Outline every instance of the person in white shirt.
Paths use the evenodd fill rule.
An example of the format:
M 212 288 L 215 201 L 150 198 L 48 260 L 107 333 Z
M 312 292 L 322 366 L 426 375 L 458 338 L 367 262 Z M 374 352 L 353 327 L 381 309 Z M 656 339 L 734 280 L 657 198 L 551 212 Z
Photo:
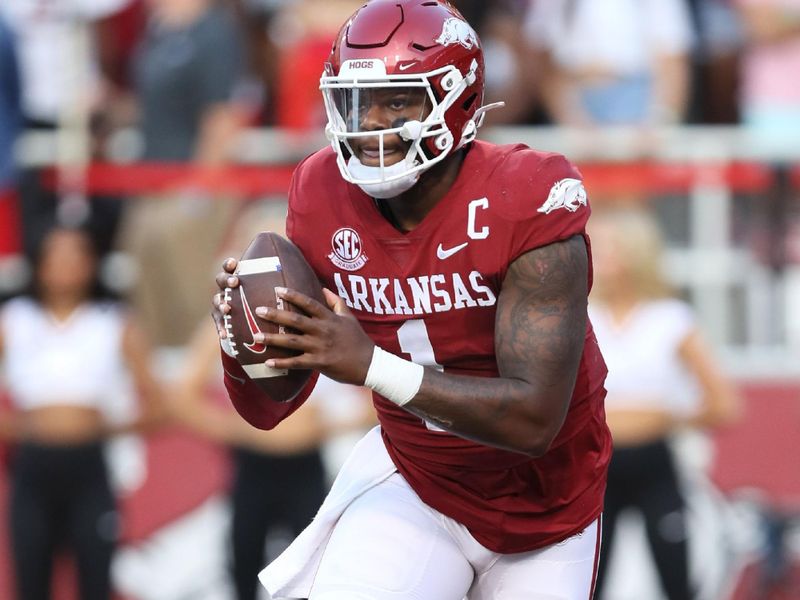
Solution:
M 693 31 L 689 12 L 684 0 L 607 0 L 600 2 L 585 0 L 549 0 L 532 2 L 525 27 L 531 48 L 540 53 L 546 65 L 541 92 L 546 109 L 554 123 L 572 126 L 614 125 L 656 126 L 679 122 L 685 113 L 689 86 L 689 55 L 693 42 Z
M 627 207 L 602 210 L 595 212 L 591 229 L 595 270 L 595 283 L 588 308 L 598 341 L 608 366 L 606 412 L 614 443 L 603 517 L 603 549 L 599 569 L 597 588 L 601 595 L 605 587 L 608 561 L 614 545 L 616 520 L 623 509 L 632 508 L 640 512 L 644 520 L 647 536 L 663 590 L 669 600 L 687 600 L 694 597 L 688 573 L 686 507 L 669 441 L 680 428 L 713 428 L 730 420 L 735 414 L 736 394 L 701 335 L 691 306 L 672 295 L 661 268 L 662 244 L 657 222 L 646 211 Z
M 13 410 L 0 411 L 0 440 L 13 445 L 10 481 L 10 536 L 18 598 L 26 600 L 49 600 L 55 549 L 65 544 L 75 555 L 81 600 L 108 600 L 111 596 L 110 565 L 119 530 L 115 496 L 105 458 L 105 442 L 118 433 L 149 430 L 161 420 L 161 390 L 150 371 L 149 347 L 139 328 L 119 304 L 98 297 L 96 257 L 90 237 L 83 231 L 55 227 L 44 237 L 35 265 L 32 293 L 8 301 L 0 310 L 0 360 L 4 373 L 3 383 Z M 119 416 L 127 407 L 122 390 L 132 382 L 140 405 L 139 413 L 122 422 Z

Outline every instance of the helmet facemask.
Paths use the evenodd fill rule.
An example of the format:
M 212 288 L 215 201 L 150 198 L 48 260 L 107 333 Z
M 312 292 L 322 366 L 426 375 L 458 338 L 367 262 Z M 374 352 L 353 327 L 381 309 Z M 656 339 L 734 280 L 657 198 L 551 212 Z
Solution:
M 455 66 L 449 65 L 427 73 L 387 75 L 384 63 L 379 59 L 346 61 L 336 76 L 329 64 L 320 81 L 328 119 L 326 132 L 337 155 L 337 164 L 344 179 L 359 186 L 374 197 L 387 198 L 399 195 L 413 186 L 422 173 L 474 138 L 477 127 L 474 121 L 469 121 L 463 131 L 451 132 L 446 123 L 445 116 L 447 111 L 474 81 L 478 63 L 474 60 L 470 70 L 464 77 Z M 399 151 L 401 142 L 408 149 L 402 159 L 386 164 L 386 147 L 390 152 Z M 374 155 L 366 157 L 365 145 Z M 367 165 L 359 159 L 365 156 Z

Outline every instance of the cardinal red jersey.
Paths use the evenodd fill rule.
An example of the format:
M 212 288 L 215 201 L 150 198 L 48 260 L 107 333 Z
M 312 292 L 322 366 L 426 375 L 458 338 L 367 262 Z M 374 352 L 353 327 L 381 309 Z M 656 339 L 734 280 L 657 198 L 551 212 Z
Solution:
M 494 330 L 497 300 L 510 263 L 527 251 L 583 232 L 590 210 L 577 170 L 561 155 L 539 153 L 521 145 L 501 146 L 475 141 L 468 152 L 453 187 L 412 232 L 403 233 L 394 228 L 381 213 L 374 200 L 340 176 L 332 149 L 323 150 L 306 159 L 296 170 L 290 191 L 287 231 L 327 287 L 339 293 L 377 345 L 410 361 L 451 374 L 498 377 Z M 443 431 L 376 395 L 375 402 L 387 448 L 397 468 L 425 503 L 464 524 L 479 542 L 491 550 L 507 553 L 532 550 L 572 536 L 597 518 L 601 511 L 611 444 L 603 409 L 605 367 L 590 324 L 567 419 L 546 455 L 536 458 L 479 444 Z

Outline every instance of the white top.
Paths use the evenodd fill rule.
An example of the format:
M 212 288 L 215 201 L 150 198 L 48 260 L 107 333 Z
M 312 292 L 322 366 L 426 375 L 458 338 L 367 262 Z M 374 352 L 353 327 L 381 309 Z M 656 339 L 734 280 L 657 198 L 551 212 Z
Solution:
M 648 73 L 653 56 L 664 54 L 677 54 L 687 52 L 693 43 L 692 23 L 684 0 L 545 0 L 532 2 L 525 26 L 527 36 L 532 44 L 551 51 L 559 65 L 570 71 L 597 70 L 614 75 L 627 76 Z
M 695 379 L 687 369 L 679 354 L 679 347 L 696 325 L 692 309 L 684 302 L 674 299 L 662 299 L 641 304 L 621 323 L 615 323 L 606 308 L 596 304 L 590 304 L 589 313 L 596 336 L 608 368 L 606 406 L 608 410 L 621 409 L 661 409 L 684 417 L 698 411 L 700 400 Z
M 75 110 L 76 103 L 84 103 L 98 93 L 99 71 L 94 50 L 91 46 L 90 34 L 85 28 L 90 21 L 112 14 L 129 4 L 131 0 L 0 0 L 0 12 L 16 33 L 23 94 L 23 112 L 27 117 L 56 123 L 65 110 Z
M 54 405 L 73 405 L 97 408 L 111 418 L 119 413 L 119 390 L 128 382 L 122 352 L 122 338 L 125 320 L 122 311 L 112 303 L 91 303 L 80 307 L 64 322 L 57 321 L 36 302 L 27 298 L 16 298 L 6 303 L 0 312 L 0 322 L 4 343 L 4 367 L 5 382 L 12 401 L 16 407 L 25 410 Z

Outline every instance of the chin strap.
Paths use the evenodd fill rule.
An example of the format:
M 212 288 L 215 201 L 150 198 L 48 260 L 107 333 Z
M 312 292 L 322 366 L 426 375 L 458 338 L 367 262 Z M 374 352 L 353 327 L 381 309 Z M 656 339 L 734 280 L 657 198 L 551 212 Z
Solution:
M 408 156 L 402 161 L 385 168 L 365 166 L 353 155 L 347 162 L 347 169 L 352 181 L 373 198 L 384 199 L 396 197 L 411 188 L 417 181 L 420 175 L 419 171 L 402 174 L 412 168 L 414 163 Z M 389 181 L 381 180 L 381 171 L 384 178 L 388 177 Z

